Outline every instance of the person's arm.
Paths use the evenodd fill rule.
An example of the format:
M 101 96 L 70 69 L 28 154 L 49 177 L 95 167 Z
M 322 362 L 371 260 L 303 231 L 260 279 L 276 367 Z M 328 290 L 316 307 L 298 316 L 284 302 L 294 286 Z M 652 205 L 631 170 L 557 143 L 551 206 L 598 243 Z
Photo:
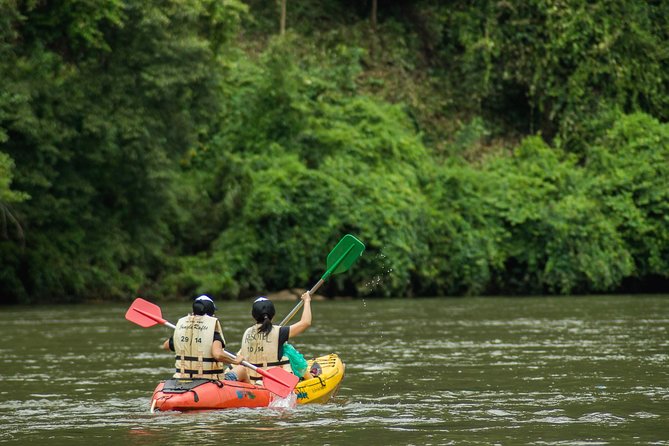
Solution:
M 172 338 L 167 338 L 162 345 L 162 349 L 167 350 L 173 350 L 173 347 L 170 346 Z
M 311 326 L 312 318 L 310 302 L 311 302 L 311 295 L 307 290 L 301 297 L 304 303 L 302 311 L 302 315 L 300 321 L 294 324 L 290 325 L 290 330 L 289 339 L 297 336 L 305 331 Z
M 224 352 L 223 346 L 220 340 L 215 340 L 212 345 L 212 356 L 216 361 L 221 362 L 228 364 L 239 364 L 245 359 L 240 355 L 236 355 L 236 359 L 232 359 L 226 354 Z

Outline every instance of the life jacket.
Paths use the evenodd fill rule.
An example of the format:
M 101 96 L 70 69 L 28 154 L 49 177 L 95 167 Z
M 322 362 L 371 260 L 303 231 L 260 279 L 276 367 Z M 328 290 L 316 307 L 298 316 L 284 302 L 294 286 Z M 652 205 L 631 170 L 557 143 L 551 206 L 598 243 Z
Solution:
M 262 324 L 257 324 L 248 328 L 243 335 L 240 354 L 245 357 L 247 361 L 264 370 L 271 367 L 279 366 L 288 372 L 292 371 L 288 357 L 284 355 L 279 359 L 279 333 L 281 326 L 275 324 L 269 334 L 259 333 L 258 329 Z M 249 368 L 248 372 L 251 379 L 256 380 L 262 379 L 262 376 Z
M 215 331 L 223 337 L 221 326 L 217 318 L 206 315 L 188 315 L 178 320 L 173 337 L 175 352 L 175 371 L 174 378 L 189 379 L 195 378 L 222 379 L 224 371 L 223 364 L 216 361 L 212 356 L 211 351 Z

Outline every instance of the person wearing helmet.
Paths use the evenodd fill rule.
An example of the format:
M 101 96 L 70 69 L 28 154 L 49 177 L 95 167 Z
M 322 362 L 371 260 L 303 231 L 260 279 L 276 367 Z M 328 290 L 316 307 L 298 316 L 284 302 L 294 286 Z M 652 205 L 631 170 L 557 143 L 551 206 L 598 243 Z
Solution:
M 225 342 L 220 322 L 214 315 L 217 308 L 214 302 L 209 296 L 201 295 L 194 300 L 192 307 L 192 313 L 180 319 L 177 323 L 173 336 L 166 340 L 163 344 L 164 349 L 176 352 L 175 361 L 175 373 L 172 378 L 185 379 L 201 378 L 216 380 L 223 378 L 224 364 L 239 364 L 243 358 L 238 357 L 234 361 L 224 353 Z
M 294 324 L 287 326 L 273 325 L 272 320 L 275 314 L 275 309 L 273 303 L 265 297 L 260 297 L 255 300 L 252 307 L 252 316 L 256 323 L 245 331 L 238 356 L 243 355 L 247 361 L 264 370 L 279 366 L 291 373 L 290 359 L 284 353 L 284 346 L 287 346 L 286 341 L 299 335 L 309 328 L 312 322 L 311 307 L 311 295 L 306 291 L 301 297 L 304 303 L 301 319 Z M 263 377 L 255 371 L 239 366 L 234 366 L 231 371 L 225 374 L 225 379 L 248 382 L 258 382 Z M 302 377 L 306 379 L 313 377 L 309 372 L 305 372 Z

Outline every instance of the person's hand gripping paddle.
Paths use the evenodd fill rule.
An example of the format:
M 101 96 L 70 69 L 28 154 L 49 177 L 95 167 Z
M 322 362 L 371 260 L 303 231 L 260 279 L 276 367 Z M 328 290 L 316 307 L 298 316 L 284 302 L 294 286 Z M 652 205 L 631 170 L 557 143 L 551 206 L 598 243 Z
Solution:
M 266 378 L 263 382 L 264 387 L 271 392 L 283 398 L 291 394 L 299 381 L 297 376 L 279 367 L 274 367 L 267 370 L 264 370 L 246 361 L 242 361 L 241 365 L 251 369 Z M 168 321 L 163 318 L 160 307 L 152 303 L 141 298 L 136 298 L 127 311 L 125 317 L 128 320 L 142 327 L 147 328 L 159 324 L 175 329 L 176 327 Z M 224 350 L 224 353 L 233 359 L 236 359 L 236 355 Z
M 327 256 L 326 270 L 319 281 L 308 291 L 312 295 L 327 281 L 330 276 L 347 271 L 354 262 L 361 256 L 365 249 L 365 245 L 359 240 L 351 234 L 348 234 L 343 237 Z M 281 321 L 280 325 L 285 326 L 304 304 L 301 299 L 287 316 Z

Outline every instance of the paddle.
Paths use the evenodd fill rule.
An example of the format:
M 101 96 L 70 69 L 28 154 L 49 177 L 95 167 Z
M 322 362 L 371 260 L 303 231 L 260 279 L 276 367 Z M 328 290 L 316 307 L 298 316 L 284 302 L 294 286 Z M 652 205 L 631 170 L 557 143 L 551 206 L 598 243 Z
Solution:
M 262 376 L 269 379 L 263 382 L 264 387 L 271 392 L 283 398 L 287 397 L 294 389 L 299 380 L 297 376 L 279 367 L 274 367 L 267 370 L 264 370 L 246 361 L 242 361 L 241 365 L 251 369 Z M 141 298 L 136 298 L 126 312 L 125 318 L 130 321 L 145 328 L 160 324 L 176 329 L 175 325 L 162 318 L 161 308 L 156 305 Z M 232 359 L 236 359 L 236 355 L 224 350 L 224 353 Z
M 365 245 L 359 240 L 351 234 L 348 234 L 343 237 L 327 256 L 326 270 L 319 281 L 312 287 L 309 293 L 314 294 L 331 275 L 342 273 L 349 269 L 352 264 L 361 256 L 365 249 Z M 280 325 L 283 326 L 290 321 L 303 305 L 303 301 L 301 299 L 287 316 L 281 321 Z

